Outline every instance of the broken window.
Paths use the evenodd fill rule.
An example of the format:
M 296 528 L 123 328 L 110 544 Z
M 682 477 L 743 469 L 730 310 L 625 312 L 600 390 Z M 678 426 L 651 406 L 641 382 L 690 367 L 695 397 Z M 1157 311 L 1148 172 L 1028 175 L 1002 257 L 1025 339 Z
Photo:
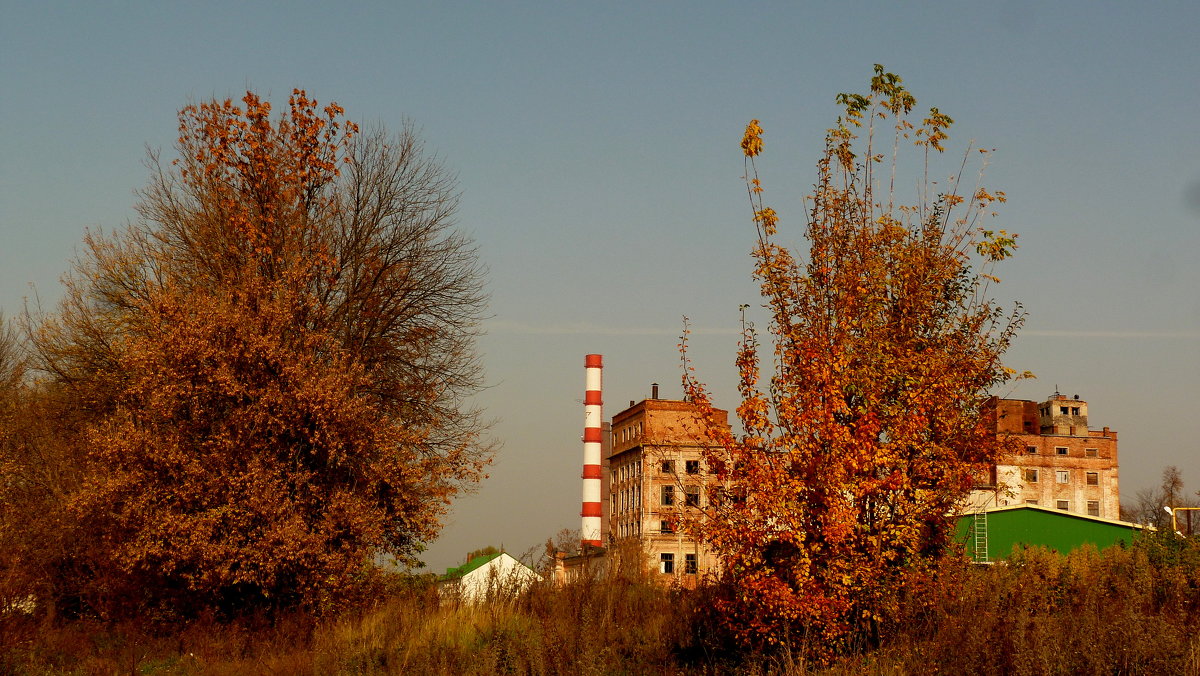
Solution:
M 666 574 L 674 574 L 674 553 L 660 553 L 660 572 Z
M 661 498 L 660 502 L 662 506 L 673 506 L 675 503 L 674 486 L 670 485 L 661 486 Z

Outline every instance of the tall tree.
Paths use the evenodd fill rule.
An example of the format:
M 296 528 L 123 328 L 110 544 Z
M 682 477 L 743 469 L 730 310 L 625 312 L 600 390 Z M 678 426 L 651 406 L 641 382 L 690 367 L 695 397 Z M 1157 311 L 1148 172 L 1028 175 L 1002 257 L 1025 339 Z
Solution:
M 1019 309 L 1003 313 L 988 296 L 991 265 L 1011 255 L 1015 236 L 980 226 L 1004 193 L 959 187 L 963 169 L 941 186 L 929 178 L 930 154 L 941 153 L 951 119 L 934 107 L 918 126 L 908 121 L 915 100 L 898 78 L 877 65 L 868 94 L 839 94 L 844 113 L 827 135 L 813 192 L 807 198 L 807 257 L 780 243 L 778 214 L 765 204 L 756 161 L 763 148 L 761 126 L 752 120 L 743 137 L 747 185 L 756 233 L 754 273 L 770 315 L 773 371 L 764 389 L 760 377 L 760 343 L 753 325 L 745 322 L 738 355 L 741 435 L 709 424 L 714 443 L 705 454 L 720 483 L 693 529 L 723 558 L 722 592 L 716 606 L 738 637 L 751 642 L 774 643 L 805 635 L 833 650 L 854 626 L 877 627 L 887 608 L 890 588 L 940 554 L 951 540 L 953 511 L 971 487 L 974 475 L 996 459 L 1000 444 L 980 413 L 990 389 L 1014 375 L 1000 361 L 1023 317 Z M 705 413 L 711 409 L 711 397 L 688 363 L 684 338 L 684 389 Z M 907 175 L 899 160 L 913 141 L 926 166 Z M 915 178 L 920 189 L 912 204 L 901 203 L 894 185 Z
M 74 594 L 90 607 L 117 613 L 291 605 L 321 607 L 338 600 L 368 573 L 372 556 L 386 552 L 411 563 L 436 530 L 451 497 L 478 480 L 491 451 L 479 413 L 466 400 L 482 384 L 474 344 L 485 302 L 481 269 L 472 241 L 455 228 L 456 181 L 427 153 L 410 125 L 396 135 L 360 132 L 335 103 L 323 107 L 296 89 L 284 115 L 272 118 L 270 104 L 249 91 L 238 106 L 228 100 L 189 105 L 180 112 L 178 158 L 166 165 L 151 155 L 152 178 L 137 206 L 139 220 L 112 236 L 89 235 L 58 314 L 43 321 L 35 335 L 41 369 L 85 416 L 61 436 L 74 444 L 86 478 L 62 505 L 62 519 L 79 544 L 60 557 L 79 573 Z

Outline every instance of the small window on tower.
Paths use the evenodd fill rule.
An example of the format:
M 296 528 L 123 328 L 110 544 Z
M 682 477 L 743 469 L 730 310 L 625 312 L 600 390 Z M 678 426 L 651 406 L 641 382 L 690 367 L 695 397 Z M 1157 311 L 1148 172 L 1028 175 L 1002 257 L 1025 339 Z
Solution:
M 1075 416 L 1079 416 L 1080 414 L 1080 410 L 1082 410 L 1078 407 L 1072 407 L 1071 410 L 1071 415 Z
M 1060 414 L 1063 415 L 1068 415 L 1069 408 L 1067 407 L 1060 407 Z

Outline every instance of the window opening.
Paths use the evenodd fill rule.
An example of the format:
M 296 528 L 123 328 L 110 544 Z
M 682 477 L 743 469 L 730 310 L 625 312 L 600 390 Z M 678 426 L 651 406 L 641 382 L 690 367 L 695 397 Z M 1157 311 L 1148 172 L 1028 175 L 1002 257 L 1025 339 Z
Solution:
M 674 486 L 669 485 L 661 486 L 661 506 L 673 506 L 675 503 Z

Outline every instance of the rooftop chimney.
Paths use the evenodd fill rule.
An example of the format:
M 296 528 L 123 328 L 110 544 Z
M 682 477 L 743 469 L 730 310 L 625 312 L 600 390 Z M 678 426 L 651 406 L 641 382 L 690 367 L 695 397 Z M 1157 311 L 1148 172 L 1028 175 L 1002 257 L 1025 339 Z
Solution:
M 659 387 L 658 383 L 652 383 L 651 399 L 657 400 L 659 397 Z

